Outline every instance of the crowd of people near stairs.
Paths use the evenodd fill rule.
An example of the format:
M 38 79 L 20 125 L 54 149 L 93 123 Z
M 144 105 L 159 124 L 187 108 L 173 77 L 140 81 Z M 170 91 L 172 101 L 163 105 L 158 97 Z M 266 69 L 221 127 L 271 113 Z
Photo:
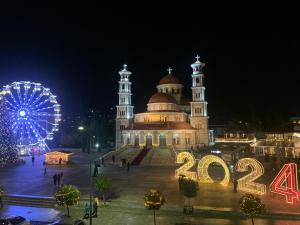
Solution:
M 112 164 L 115 165 L 119 165 L 117 166 L 121 168 L 125 166 L 126 166 L 127 170 L 127 172 L 130 172 L 131 164 L 131 162 L 126 160 L 127 159 L 123 158 L 119 159 L 119 160 L 117 163 L 115 155 L 113 155 L 111 156 Z
M 125 158 L 120 158 L 117 160 L 115 155 L 112 155 L 111 157 L 111 161 L 113 165 L 118 165 L 118 167 L 126 167 L 128 173 L 130 170 L 131 166 L 138 165 L 139 165 L 144 158 L 146 156 L 150 149 L 146 147 L 144 147 L 138 155 L 131 161 Z M 102 159 L 103 161 L 103 158 Z

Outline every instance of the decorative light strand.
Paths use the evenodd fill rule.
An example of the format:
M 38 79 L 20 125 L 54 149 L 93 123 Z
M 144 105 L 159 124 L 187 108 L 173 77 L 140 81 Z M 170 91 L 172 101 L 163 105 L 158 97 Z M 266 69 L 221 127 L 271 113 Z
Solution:
M 197 180 L 197 176 L 196 172 L 188 171 L 190 169 L 194 166 L 196 161 L 194 157 L 191 153 L 187 152 L 179 152 L 181 153 L 177 154 L 176 163 L 186 163 L 179 168 L 175 170 L 175 176 L 178 177 L 179 175 L 183 175 L 190 179 Z
M 236 167 L 236 171 L 239 172 L 244 172 L 248 171 L 249 168 L 251 168 L 251 172 L 248 174 L 239 179 L 238 180 L 238 184 L 237 188 L 242 191 L 244 191 L 248 193 L 251 193 L 260 195 L 264 195 L 266 192 L 266 185 L 253 182 L 255 180 L 262 176 L 264 173 L 264 168 L 262 164 L 258 161 L 256 159 L 250 158 L 244 158 L 239 160 Z
M 208 169 L 209 165 L 213 163 L 217 163 L 221 165 L 223 167 L 225 174 L 224 178 L 223 179 L 220 183 L 221 185 L 226 186 L 227 186 L 230 180 L 230 173 L 228 167 L 224 161 L 224 160 L 217 156 L 213 155 L 206 155 L 200 160 L 198 164 L 198 168 L 197 173 L 198 171 L 198 177 L 200 181 L 200 182 L 207 183 L 212 183 L 214 182 L 208 173 Z
M 295 204 L 298 199 L 299 201 L 300 197 L 300 192 L 298 189 L 297 168 L 297 164 L 293 163 L 288 163 L 290 164 L 285 164 L 281 169 L 277 176 L 274 179 L 270 185 L 270 191 L 277 194 L 281 195 L 286 196 L 286 202 L 290 204 Z
M 49 88 L 44 88 L 41 84 L 28 81 L 22 81 L 18 82 L 15 82 L 9 85 L 4 86 L 1 93 L 8 111 L 11 115 L 12 119 L 12 125 L 17 143 L 17 146 L 21 148 L 31 146 L 44 146 L 46 139 L 51 140 L 53 139 L 53 133 L 58 130 L 58 124 L 61 120 L 60 107 L 56 99 L 56 96 L 52 94 Z

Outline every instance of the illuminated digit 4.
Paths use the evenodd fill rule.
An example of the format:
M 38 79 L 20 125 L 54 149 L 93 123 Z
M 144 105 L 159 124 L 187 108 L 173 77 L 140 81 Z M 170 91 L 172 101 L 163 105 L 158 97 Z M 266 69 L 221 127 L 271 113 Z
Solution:
M 270 185 L 270 190 L 271 192 L 286 196 L 286 199 L 287 203 L 293 204 L 298 200 L 300 199 L 300 191 L 298 190 L 297 169 L 297 164 L 293 163 L 289 163 L 284 165 L 278 174 L 274 179 Z
M 262 176 L 264 173 L 264 169 L 261 163 L 255 159 L 251 158 L 244 158 L 239 160 L 236 167 L 236 171 L 239 172 L 244 172 L 248 171 L 249 167 L 251 168 L 251 172 L 238 180 L 238 189 L 246 192 L 255 194 L 262 195 L 266 193 L 266 185 L 253 182 L 255 180 Z
M 188 152 L 182 152 L 178 154 L 177 153 L 176 163 L 184 163 L 181 167 L 176 170 L 175 171 L 175 176 L 177 177 L 180 175 L 184 175 L 189 178 L 195 180 L 197 179 L 197 175 L 196 172 L 187 171 L 194 166 L 196 161 L 193 155 Z

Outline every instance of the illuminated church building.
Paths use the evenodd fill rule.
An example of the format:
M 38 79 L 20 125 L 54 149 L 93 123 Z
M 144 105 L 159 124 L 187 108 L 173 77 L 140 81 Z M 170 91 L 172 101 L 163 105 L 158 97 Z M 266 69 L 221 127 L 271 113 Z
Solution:
M 151 96 L 148 102 L 146 112 L 134 114 L 131 99 L 131 85 L 130 78 L 131 72 L 126 69 L 127 65 L 119 72 L 120 76 L 119 87 L 119 105 L 117 105 L 116 130 L 116 149 L 124 146 L 158 148 L 174 146 L 175 149 L 189 149 L 212 144 L 213 140 L 212 132 L 208 128 L 207 102 L 205 100 L 205 87 L 203 83 L 204 75 L 202 71 L 205 64 L 199 61 L 198 55 L 195 63 L 191 64 L 192 70 L 191 79 L 192 77 L 192 101 L 183 96 L 182 92 L 183 86 L 176 77 L 171 74 L 171 68 L 168 69 L 168 74 L 161 79 L 157 86 L 157 92 Z

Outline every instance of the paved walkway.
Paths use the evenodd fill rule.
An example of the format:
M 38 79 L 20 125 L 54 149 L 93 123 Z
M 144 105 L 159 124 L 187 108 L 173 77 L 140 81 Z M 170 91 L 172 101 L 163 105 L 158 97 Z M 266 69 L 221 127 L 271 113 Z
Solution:
M 80 207 L 71 207 L 71 217 L 60 220 L 58 210 L 56 210 L 45 208 L 25 207 L 17 206 L 9 206 L 0 211 L 0 216 L 5 217 L 13 215 L 18 215 L 22 216 L 28 220 L 30 220 L 32 225 L 43 225 L 52 224 L 58 221 L 62 224 L 71 224 L 77 219 L 81 219 L 82 215 L 82 211 Z M 153 215 L 151 211 L 147 210 L 136 210 L 133 214 L 131 210 L 120 210 L 109 205 L 107 208 L 100 208 L 99 213 L 97 218 L 93 218 L 93 224 L 100 225 L 153 225 Z M 236 218 L 211 218 L 203 216 L 189 217 L 191 216 L 185 216 L 181 213 L 175 212 L 171 214 L 162 208 L 161 210 L 157 211 L 157 224 L 170 225 L 174 225 L 180 223 L 191 223 L 194 225 L 214 225 L 218 224 L 227 225 L 250 225 L 250 219 Z M 299 225 L 300 222 L 288 220 L 278 220 L 262 219 L 255 219 L 256 224 L 263 225 Z M 88 224 L 89 224 L 89 220 L 83 220 Z
M 56 189 L 53 183 L 52 177 L 54 173 L 64 172 L 63 183 L 77 185 L 82 192 L 82 198 L 88 198 L 89 188 L 89 157 L 97 160 L 100 156 L 96 154 L 77 153 L 73 155 L 72 164 L 64 166 L 47 166 L 48 175 L 44 177 L 43 156 L 37 157 L 33 165 L 28 157 L 25 165 L 3 168 L 0 171 L 0 186 L 4 187 L 6 193 L 17 194 L 47 196 L 52 196 Z M 177 181 L 174 176 L 175 167 L 132 167 L 128 174 L 125 167 L 120 168 L 116 165 L 109 164 L 106 161 L 107 166 L 101 169 L 103 173 L 112 178 L 115 192 L 119 194 L 119 198 L 113 200 L 115 203 L 125 207 L 129 205 L 134 205 L 143 208 L 143 198 L 148 189 L 152 188 L 156 188 L 163 192 L 167 201 L 165 207 L 173 207 L 181 209 L 184 201 L 183 196 L 179 194 Z M 230 211 L 231 210 L 238 211 L 238 203 L 240 196 L 244 193 L 232 193 L 232 186 L 224 187 L 218 184 L 200 184 L 200 190 L 195 202 L 195 207 L 204 208 L 206 207 L 219 208 Z M 294 205 L 286 204 L 284 198 L 278 195 L 268 194 L 261 199 L 266 205 L 268 211 L 283 213 L 300 213 L 300 202 Z M 211 172 L 213 176 L 217 178 L 222 176 L 222 169 L 214 168 Z
M 157 224 L 164 225 L 175 225 L 177 224 L 184 225 L 203 225 L 248 225 L 252 223 L 249 219 L 238 216 L 228 216 L 212 214 L 209 214 L 201 212 L 196 214 L 192 216 L 187 216 L 183 214 L 181 209 L 173 209 L 171 210 L 164 206 L 160 210 L 156 212 Z M 142 208 L 137 208 L 129 206 L 128 204 L 126 208 L 118 206 L 112 202 L 113 203 L 109 203 L 108 207 L 98 209 L 98 217 L 93 219 L 93 224 L 102 225 L 153 225 L 153 211 Z M 264 225 L 300 225 L 300 221 L 292 220 L 275 220 L 263 218 L 255 218 L 255 224 Z M 70 224 L 76 219 L 81 219 L 83 215 L 83 207 L 77 206 L 79 207 L 71 207 L 71 214 L 72 218 L 65 218 L 62 222 Z M 87 225 L 90 221 L 85 220 Z
M 49 208 L 38 208 L 34 207 L 14 206 L 4 206 L 4 207 L 0 212 L 0 217 L 3 218 L 14 216 L 21 216 L 31 221 L 35 221 L 36 222 L 31 224 L 40 224 L 44 223 L 47 224 L 55 222 L 60 220 L 61 213 L 57 210 Z

